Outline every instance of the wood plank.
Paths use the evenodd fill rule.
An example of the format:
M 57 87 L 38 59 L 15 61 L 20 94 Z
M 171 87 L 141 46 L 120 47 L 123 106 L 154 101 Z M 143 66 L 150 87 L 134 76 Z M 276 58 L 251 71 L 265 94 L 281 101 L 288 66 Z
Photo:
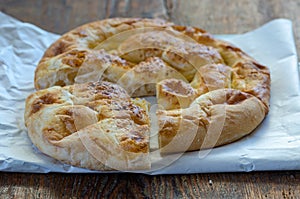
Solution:
M 285 18 L 293 20 L 297 48 L 300 52 L 300 34 L 296 34 L 300 29 L 300 19 L 298 16 L 298 11 L 300 6 L 300 2 L 292 0 L 274 0 L 270 1 L 258 0 L 238 0 L 233 3 L 232 0 L 203 0 L 199 1 L 171 0 L 157 0 L 153 1 L 149 0 L 100 0 L 96 1 L 92 0 L 54 0 L 50 1 L 44 0 L 28 0 L 24 1 L 12 0 L 0 0 L 0 10 L 8 14 L 27 22 L 32 23 L 46 30 L 61 34 L 79 25 L 92 21 L 109 17 L 157 17 L 170 20 L 178 24 L 198 26 L 214 34 L 223 34 L 242 33 L 254 29 L 275 18 Z
M 163 197 L 170 198 L 243 198 L 297 198 L 300 194 L 300 171 L 296 172 L 264 172 L 242 173 L 220 174 L 206 174 L 151 176 L 136 174 L 35 174 L 1 173 L 0 188 L 0 198 L 61 198 L 65 197 L 70 198 L 119 198 L 122 196 L 129 198 L 159 198 Z
M 53 32 L 62 34 L 76 27 L 85 23 L 110 17 L 138 17 L 161 18 L 167 19 L 167 12 L 164 6 L 164 0 L 158 0 L 100 0 L 96 1 L 92 0 L 53 0 L 49 1 L 45 0 L 28 0 L 24 1 L 8 0 L 0 0 L 0 11 L 4 12 L 23 21 L 32 23 L 46 30 Z
M 164 5 L 164 0 L 113 0 L 109 0 L 109 6 L 110 8 L 107 14 L 107 17 L 136 17 L 155 18 L 160 18 L 167 19 L 167 11 Z
M 0 0 L 0 10 L 6 13 L 23 21 L 27 22 L 32 23 L 46 30 L 53 32 L 62 34 L 63 33 L 82 24 L 93 21 L 105 18 L 106 14 L 107 5 L 107 1 L 81 0 L 50 0 L 52 1 L 44 0 L 27 0 L 23 1 L 13 0 Z
M 179 24 L 197 26 L 202 28 L 214 34 L 230 34 L 243 33 L 255 29 L 273 19 L 280 18 L 286 18 L 292 20 L 296 41 L 297 50 L 300 52 L 300 34 L 295 34 L 300 32 L 300 19 L 298 15 L 300 5 L 300 1 L 288 0 L 274 0 L 270 1 L 260 0 L 203 0 L 199 1 L 183 0 L 167 0 L 168 9 L 169 11 L 171 20 Z

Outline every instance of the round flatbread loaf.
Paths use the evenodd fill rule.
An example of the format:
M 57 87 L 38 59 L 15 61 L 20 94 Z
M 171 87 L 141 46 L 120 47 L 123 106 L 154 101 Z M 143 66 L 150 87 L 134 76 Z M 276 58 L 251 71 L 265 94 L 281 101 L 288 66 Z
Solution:
M 133 164 L 121 162 L 134 160 L 142 154 L 141 160 L 145 160 L 145 154 L 149 153 L 148 133 L 149 125 L 148 120 L 141 122 L 129 117 L 124 128 L 116 124 L 121 119 L 114 116 L 104 117 L 99 117 L 104 109 L 107 114 L 118 115 L 115 110 L 105 109 L 107 103 L 92 99 L 79 108 L 78 115 L 87 113 L 87 118 L 97 116 L 97 120 L 84 119 L 83 115 L 79 116 L 83 122 L 79 129 L 61 134 L 68 128 L 61 118 L 57 120 L 57 116 L 62 111 L 69 108 L 70 104 L 62 103 L 45 103 L 40 97 L 52 95 L 54 89 L 60 99 L 70 97 L 65 92 L 76 85 L 86 87 L 87 82 L 96 82 L 101 85 L 112 83 L 118 91 L 126 92 L 125 102 L 132 103 L 130 97 L 156 96 L 160 109 L 157 113 L 158 121 L 158 140 L 160 149 L 162 153 L 182 152 L 214 147 L 233 142 L 250 133 L 260 124 L 267 114 L 269 109 L 270 87 L 270 74 L 268 68 L 260 64 L 240 49 L 226 42 L 214 38 L 207 32 L 198 28 L 182 26 L 156 19 L 124 18 L 113 18 L 87 24 L 74 29 L 62 36 L 48 48 L 38 65 L 35 74 L 35 88 L 40 91 L 30 96 L 26 103 L 26 112 L 25 117 L 31 139 L 43 152 L 58 159 L 77 166 L 95 169 L 103 169 L 103 165 L 95 166 L 96 159 L 103 163 L 109 157 L 95 152 L 96 148 L 89 145 L 93 141 L 82 132 L 86 129 L 100 141 L 104 133 L 95 133 L 104 129 L 115 128 L 115 134 L 129 132 L 134 129 L 142 129 L 141 138 L 144 148 L 128 158 L 121 161 L 120 150 L 114 147 L 120 143 L 115 140 L 112 148 L 119 152 L 111 152 L 118 160 L 120 165 L 126 169 L 147 168 L 150 162 Z M 62 145 L 56 145 L 50 140 L 57 137 L 61 140 L 68 140 Z M 113 97 L 113 101 L 123 102 L 124 93 Z M 71 155 L 64 157 L 58 156 L 58 148 Z M 55 130 L 45 133 L 45 129 L 49 129 L 56 122 L 59 127 Z M 40 101 L 47 108 L 41 109 L 34 100 Z M 107 89 L 106 93 L 116 93 L 116 91 Z M 107 123 L 114 121 L 114 127 L 110 127 Z M 146 110 L 142 118 L 148 118 Z M 80 148 L 72 151 L 70 146 Z M 141 110 L 145 110 L 145 105 L 141 105 Z M 35 122 L 39 118 L 43 118 L 41 122 Z M 82 135 L 80 144 L 78 135 Z M 96 146 L 101 145 L 102 139 Z M 89 105 L 96 102 L 96 106 Z

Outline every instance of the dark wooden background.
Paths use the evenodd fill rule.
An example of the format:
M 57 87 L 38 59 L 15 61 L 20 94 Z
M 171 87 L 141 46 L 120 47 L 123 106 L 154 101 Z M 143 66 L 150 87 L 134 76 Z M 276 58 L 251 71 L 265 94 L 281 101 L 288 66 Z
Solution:
M 32 23 L 46 30 L 57 33 L 63 33 L 79 25 L 96 20 L 111 17 L 157 17 L 169 20 L 178 24 L 198 26 L 212 33 L 220 34 L 241 33 L 254 29 L 275 18 L 287 18 L 293 20 L 295 33 L 299 33 L 300 29 L 300 18 L 299 16 L 300 0 L 48 0 L 0 0 L 0 10 L 15 17 L 24 21 Z M 300 34 L 295 34 L 297 46 L 300 47 Z
M 60 174 L 56 173 L 46 174 L 29 174 L 0 172 L 0 198 L 124 198 L 246 198 L 300 198 L 300 171 L 278 171 L 272 172 L 232 173 L 173 175 L 150 176 L 137 174 Z M 32 23 L 46 30 L 60 34 L 84 23 L 109 17 L 158 17 L 172 21 L 178 24 L 198 26 L 215 34 L 241 33 L 251 30 L 275 18 L 287 18 L 292 20 L 298 52 L 300 45 L 300 19 L 298 15 L 300 8 L 300 0 L 173 0 L 41 0 L 0 0 L 0 10 L 23 21 Z

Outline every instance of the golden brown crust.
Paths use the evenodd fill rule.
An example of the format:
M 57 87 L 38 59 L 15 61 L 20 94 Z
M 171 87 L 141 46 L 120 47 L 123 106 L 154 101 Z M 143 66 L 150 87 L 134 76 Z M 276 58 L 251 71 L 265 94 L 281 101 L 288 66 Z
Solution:
M 266 113 L 263 103 L 257 98 L 252 95 L 237 90 L 227 89 L 218 89 L 205 94 L 196 99 L 188 108 L 184 109 L 171 110 L 167 111 L 162 110 L 158 112 L 159 124 L 159 142 L 162 153 L 179 152 L 210 148 L 226 144 L 234 141 L 252 132 L 261 122 L 264 118 Z
M 140 106 L 131 99 L 122 88 L 114 84 L 107 82 L 96 82 L 62 87 L 53 87 L 34 93 L 27 98 L 25 114 L 25 123 L 28 129 L 28 133 L 33 143 L 43 152 L 57 159 L 72 165 L 93 169 L 120 169 L 124 170 L 143 169 L 150 169 L 150 164 L 148 155 L 149 147 L 149 120 L 147 112 L 147 106 L 145 101 L 139 101 Z M 97 152 L 93 151 L 93 147 L 106 149 L 106 158 L 115 160 L 112 165 L 106 164 L 106 160 L 98 159 Z M 97 145 L 95 146 L 86 146 L 87 143 Z M 115 158 L 121 154 L 125 157 Z M 118 151 L 112 151 L 109 149 L 115 149 Z M 91 162 L 86 163 L 87 160 Z
M 162 20 L 133 18 L 115 18 L 90 23 L 77 28 L 65 34 L 47 49 L 35 72 L 35 89 L 49 89 L 38 91 L 38 97 L 34 94 L 27 99 L 27 110 L 25 116 L 29 130 L 38 133 L 41 129 L 33 118 L 44 117 L 44 112 L 49 109 L 54 111 L 55 107 L 67 107 L 71 101 L 97 112 L 97 121 L 105 121 L 111 125 L 114 121 L 116 132 L 132 132 L 130 140 L 126 133 L 117 136 L 119 147 L 113 146 L 115 158 L 122 160 L 122 149 L 135 153 L 148 154 L 149 146 L 144 142 L 137 145 L 138 141 L 145 139 L 138 131 L 146 131 L 146 127 L 149 123 L 147 114 L 141 112 L 141 117 L 135 115 L 137 107 L 141 106 L 147 110 L 147 106 L 137 100 L 133 100 L 128 96 L 135 97 L 152 95 L 156 94 L 159 105 L 165 110 L 158 110 L 159 140 L 161 151 L 165 153 L 195 150 L 214 147 L 232 142 L 252 132 L 261 122 L 268 112 L 269 108 L 270 88 L 270 74 L 268 68 L 258 63 L 240 49 L 226 42 L 214 38 L 204 30 L 194 27 L 179 26 Z M 137 168 L 137 164 L 121 163 L 119 167 L 114 164 L 115 160 L 110 158 L 109 154 L 100 155 L 110 141 L 102 130 L 106 123 L 101 122 L 94 125 L 85 122 L 88 126 L 81 124 L 93 136 L 97 131 L 101 131 L 100 135 L 95 135 L 93 139 L 80 131 L 76 136 L 74 122 L 69 113 L 65 112 L 58 117 L 61 125 L 58 129 L 48 128 L 44 137 L 50 140 L 67 140 L 61 148 L 68 148 L 68 144 L 81 140 L 82 144 L 78 148 L 78 152 L 86 148 L 92 155 L 79 165 L 91 168 L 95 161 L 92 157 L 107 163 L 112 164 L 116 167 Z M 86 88 L 86 83 L 81 90 L 81 83 L 98 80 L 116 83 L 125 89 L 128 93 L 118 87 L 103 87 L 93 95 L 91 94 L 99 88 Z M 128 118 L 125 129 L 118 129 L 118 125 L 124 118 Z M 127 156 L 136 161 L 141 160 L 147 156 L 136 157 L 131 154 Z M 95 118 L 92 112 L 87 112 L 91 122 Z M 28 132 L 32 139 L 42 139 L 32 133 Z M 61 89 L 54 85 L 63 86 L 72 84 L 76 86 L 68 86 Z M 70 92 L 73 97 L 69 99 L 64 92 Z M 124 106 L 129 108 L 122 110 L 118 110 Z M 80 163 L 69 161 L 77 166 Z M 102 148 L 96 147 L 103 142 Z M 79 107 L 79 112 L 86 109 Z M 52 155 L 57 159 L 66 160 Z M 41 148 L 40 143 L 34 142 Z M 83 97 L 85 94 L 91 97 Z
M 37 89 L 46 88 L 55 85 L 66 85 L 74 83 L 78 72 L 78 68 L 84 68 L 81 72 L 89 75 L 76 83 L 81 83 L 86 80 L 95 81 L 102 79 L 113 82 L 117 82 L 126 72 L 130 71 L 133 66 L 131 62 L 136 62 L 145 61 L 146 57 L 158 56 L 179 72 L 190 81 L 201 67 L 207 64 L 221 63 L 231 67 L 233 71 L 232 87 L 252 94 L 261 99 L 264 103 L 267 110 L 270 94 L 270 76 L 268 68 L 258 63 L 240 49 L 226 42 L 213 38 L 210 34 L 199 28 L 180 26 L 160 20 L 133 18 L 113 18 L 87 24 L 79 27 L 69 32 L 64 35 L 47 49 L 37 68 L 35 78 L 35 85 Z M 90 74 L 89 67 L 82 67 L 82 64 L 87 65 L 91 65 L 91 63 L 97 63 L 92 66 L 99 74 Z M 122 56 L 119 59 L 116 55 Z

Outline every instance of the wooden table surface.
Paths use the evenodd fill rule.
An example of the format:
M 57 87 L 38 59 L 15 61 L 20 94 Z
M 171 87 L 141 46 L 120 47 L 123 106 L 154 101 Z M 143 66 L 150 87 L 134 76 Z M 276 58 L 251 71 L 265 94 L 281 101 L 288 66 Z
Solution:
M 45 174 L 0 173 L 0 198 L 126 198 L 250 198 L 300 198 L 300 171 L 278 171 L 273 172 L 229 173 L 149 176 L 137 174 L 59 174 L 55 173 Z M 292 20 L 294 29 L 298 53 L 300 45 L 300 17 L 296 16 L 300 8 L 300 0 L 294 0 L 175 0 L 53 0 L 49 1 L 43 0 L 0 0 L 0 10 L 19 19 L 36 25 L 46 30 L 58 33 L 63 33 L 79 25 L 87 22 L 110 17 L 157 17 L 167 19 L 178 24 L 198 26 L 212 33 L 220 34 L 231 33 L 242 33 L 253 29 L 275 18 L 287 18 Z

